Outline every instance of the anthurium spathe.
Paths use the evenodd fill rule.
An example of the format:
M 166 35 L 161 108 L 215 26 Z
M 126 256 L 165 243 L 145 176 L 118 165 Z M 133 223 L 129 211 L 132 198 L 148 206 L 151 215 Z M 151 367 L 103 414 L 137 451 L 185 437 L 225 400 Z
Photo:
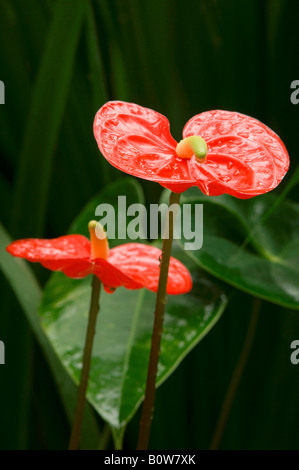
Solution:
M 180 193 L 192 186 L 197 186 L 207 195 L 216 196 L 225 193 L 245 199 L 271 191 L 279 184 L 289 167 L 289 157 L 283 142 L 270 128 L 254 118 L 235 112 L 216 110 L 204 112 L 195 116 L 188 121 L 183 130 L 183 140 L 178 143 L 171 135 L 167 118 L 155 111 L 135 104 L 118 101 L 107 102 L 97 113 L 94 122 L 94 134 L 102 154 L 115 167 L 134 176 L 157 182 L 176 193 Z
M 101 280 L 106 291 L 111 294 L 117 287 L 123 286 L 129 289 L 139 289 L 144 287 L 152 291 L 157 291 L 160 268 L 159 269 L 161 250 L 155 247 L 137 243 L 130 243 L 118 246 L 109 250 L 107 237 L 100 224 L 93 221 L 88 224 L 92 241 L 79 234 L 63 236 L 52 239 L 25 239 L 16 241 L 7 246 L 7 251 L 14 256 L 24 258 L 32 262 L 39 262 L 45 267 L 53 271 L 61 271 L 70 278 L 82 278 L 91 274 L 95 275 Z M 167 288 L 168 294 L 179 294 L 189 292 L 193 286 L 190 274 L 186 267 L 175 258 L 171 258 Z M 97 234 L 103 237 L 98 239 Z

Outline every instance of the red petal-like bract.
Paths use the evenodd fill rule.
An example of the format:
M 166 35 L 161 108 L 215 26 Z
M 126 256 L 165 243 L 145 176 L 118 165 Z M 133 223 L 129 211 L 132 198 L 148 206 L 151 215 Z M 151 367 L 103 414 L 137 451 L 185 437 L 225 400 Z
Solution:
M 104 105 L 97 113 L 94 122 L 94 133 L 100 149 L 103 154 L 112 165 L 126 172 L 145 179 L 151 179 L 156 180 L 159 176 L 159 169 L 172 162 L 175 155 L 176 142 L 171 135 L 169 129 L 169 123 L 166 117 L 150 109 L 126 102 L 111 101 Z
M 157 291 L 159 275 L 159 258 L 161 254 L 161 250 L 151 246 L 135 243 L 124 244 L 110 250 L 108 260 L 91 258 L 91 245 L 89 240 L 81 235 L 69 235 L 50 240 L 42 239 L 27 239 L 15 241 L 7 247 L 7 251 L 14 256 L 24 258 L 32 262 L 39 262 L 45 267 L 53 271 L 61 271 L 70 278 L 82 278 L 90 274 L 95 274 L 102 282 L 106 291 L 110 293 L 122 285 L 128 289 L 138 289 L 144 287 L 155 292 Z M 168 294 L 179 294 L 189 292 L 193 286 L 190 274 L 183 264 L 171 257 L 167 289 Z
M 120 270 L 132 280 L 144 287 L 155 292 L 157 291 L 160 269 L 160 263 L 161 251 L 157 248 L 143 244 L 133 243 L 128 243 L 111 249 L 108 260 L 116 268 Z M 167 291 L 168 294 L 176 294 L 189 292 L 192 287 L 192 280 L 189 272 L 183 264 L 175 258 L 171 257 L 170 261 L 168 278 Z
M 249 198 L 272 190 L 279 184 L 289 167 L 289 158 L 285 147 L 280 139 L 272 130 L 256 119 L 239 113 L 219 110 L 210 111 L 194 116 L 186 125 L 183 132 L 183 138 L 199 134 L 207 143 L 208 151 L 205 163 L 198 162 L 194 156 L 189 159 L 180 159 L 175 152 L 177 142 L 170 135 L 168 120 L 162 115 L 150 109 L 134 104 L 117 101 L 107 102 L 97 113 L 94 122 L 94 134 L 101 152 L 112 165 L 125 172 L 138 177 L 154 181 L 175 192 L 180 193 L 192 186 L 198 186 L 205 194 L 214 196 L 226 193 L 239 198 Z
M 71 275 L 68 277 L 80 278 L 84 277 L 91 273 L 90 264 L 90 241 L 85 237 L 81 235 L 69 235 L 51 239 L 28 239 L 18 240 L 12 243 L 7 247 L 7 251 L 14 256 L 27 259 L 28 261 L 41 263 L 45 267 L 53 271 L 63 271 L 70 270 Z

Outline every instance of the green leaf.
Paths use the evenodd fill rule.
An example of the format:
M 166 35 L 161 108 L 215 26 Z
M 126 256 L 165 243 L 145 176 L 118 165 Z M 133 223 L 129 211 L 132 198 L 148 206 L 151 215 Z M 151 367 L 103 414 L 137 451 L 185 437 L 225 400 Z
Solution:
M 227 195 L 215 197 L 202 196 L 198 188 L 191 188 L 182 195 L 181 202 L 191 204 L 193 217 L 196 204 L 203 204 L 203 247 L 196 251 L 187 251 L 187 255 L 202 268 L 211 274 L 236 287 L 255 296 L 289 308 L 299 309 L 299 286 L 298 282 L 299 272 L 299 245 L 298 241 L 299 233 L 299 205 L 293 202 L 285 200 L 272 212 L 271 208 L 276 204 L 276 198 L 272 193 L 247 200 L 239 200 Z M 179 243 L 182 249 L 184 243 L 189 241 L 183 237 Z M 167 198 L 168 193 L 164 192 L 162 202 Z
M 149 353 L 155 303 L 155 295 L 145 290 L 131 291 L 120 288 L 113 294 L 101 294 L 101 306 L 93 352 L 93 356 L 88 393 L 88 398 L 103 418 L 113 427 L 120 428 L 128 422 L 135 412 L 143 397 Z M 219 318 L 226 304 L 225 296 L 220 290 L 215 292 L 215 286 L 204 276 L 200 279 L 195 279 L 193 293 L 170 298 L 166 307 L 165 324 L 157 383 L 158 386 L 171 374 L 186 355 L 206 334 Z M 43 326 L 57 353 L 75 381 L 79 381 L 89 303 L 91 292 L 89 278 L 78 281 L 70 279 L 59 273 L 55 273 L 46 287 L 41 308 Z M 193 277 L 197 273 L 192 271 Z
M 151 339 L 155 301 L 155 294 L 144 289 L 135 291 L 119 288 L 112 295 L 102 292 L 88 390 L 88 399 L 99 413 L 113 428 L 119 446 L 124 428 L 132 417 L 143 399 Z M 200 273 L 197 267 L 192 261 L 188 260 L 188 266 L 193 276 L 194 286 L 189 294 L 170 297 L 166 307 L 165 326 L 158 372 L 157 385 L 161 384 L 172 373 L 187 354 L 207 333 L 217 321 L 225 308 L 227 300 L 223 290 L 209 279 L 205 274 Z M 91 277 L 80 280 L 69 279 L 61 273 L 54 273 L 46 286 L 40 310 L 41 319 L 46 333 L 60 359 L 74 380 L 78 383 L 82 364 L 82 357 L 91 291 Z M 121 180 L 100 195 L 97 200 L 115 204 L 117 196 L 127 187 L 126 193 L 128 197 L 127 205 L 133 200 L 134 190 L 136 204 L 138 183 L 134 180 Z M 94 211 L 96 202 L 92 201 L 73 224 L 71 232 L 86 234 L 87 223 Z

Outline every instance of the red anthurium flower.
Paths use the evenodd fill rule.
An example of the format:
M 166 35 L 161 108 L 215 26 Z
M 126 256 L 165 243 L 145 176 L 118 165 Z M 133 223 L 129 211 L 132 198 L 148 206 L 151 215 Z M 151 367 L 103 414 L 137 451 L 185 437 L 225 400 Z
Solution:
M 157 182 L 176 193 L 180 193 L 192 186 L 197 186 L 207 195 L 216 196 L 225 193 L 245 199 L 270 191 L 279 184 L 289 167 L 289 158 L 285 147 L 280 139 L 272 130 L 256 119 L 236 112 L 216 110 L 204 112 L 195 116 L 188 121 L 183 130 L 183 140 L 178 144 L 170 134 L 168 119 L 162 115 L 150 109 L 134 104 L 118 101 L 107 102 L 97 113 L 94 122 L 94 134 L 102 154 L 115 167 L 134 176 Z
M 32 262 L 39 262 L 45 267 L 53 271 L 61 271 L 71 278 L 82 278 L 90 274 L 96 275 L 102 282 L 106 291 L 111 294 L 118 286 L 123 286 L 129 289 L 138 289 L 144 287 L 155 292 L 157 291 L 160 268 L 160 260 L 161 250 L 151 246 L 135 243 L 124 244 L 109 250 L 108 241 L 105 233 L 100 224 L 92 221 L 89 226 L 91 241 L 81 235 L 70 235 L 48 240 L 44 239 L 27 239 L 15 241 L 7 247 L 7 251 L 14 256 L 24 258 Z M 190 274 L 186 267 L 175 258 L 171 258 L 170 263 L 167 290 L 168 294 L 179 294 L 189 292 L 193 286 Z M 104 237 L 99 240 L 98 236 Z

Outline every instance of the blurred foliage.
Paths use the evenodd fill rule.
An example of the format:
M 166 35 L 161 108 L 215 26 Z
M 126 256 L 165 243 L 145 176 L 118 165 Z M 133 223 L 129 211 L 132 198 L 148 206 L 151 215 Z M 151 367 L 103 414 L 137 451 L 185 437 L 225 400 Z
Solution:
M 109 99 L 127 100 L 155 109 L 170 118 L 172 134 L 179 140 L 184 123 L 193 115 L 212 108 L 235 110 L 262 120 L 283 138 L 291 158 L 291 168 L 285 180 L 272 195 L 277 199 L 290 182 L 288 197 L 298 202 L 296 159 L 298 144 L 298 108 L 290 102 L 290 83 L 298 77 L 298 64 L 295 58 L 299 17 L 299 6 L 296 0 L 62 0 L 0 0 L 0 78 L 5 84 L 6 104 L 0 106 L 0 153 L 1 163 L 0 186 L 0 219 L 12 237 L 58 236 L 66 233 L 71 222 L 87 201 L 109 183 L 122 176 L 101 157 L 93 137 L 92 124 L 95 111 Z M 299 336 L 299 313 L 262 301 L 251 349 L 232 404 L 220 445 L 223 449 L 298 449 L 298 413 L 297 400 L 299 392 L 298 367 L 290 363 L 290 343 Z M 210 446 L 225 394 L 244 344 L 255 300 L 247 294 L 235 290 L 229 305 L 221 319 L 205 339 L 195 348 L 158 392 L 150 448 L 180 449 L 206 448 Z M 42 448 L 60 449 L 66 447 L 69 431 L 68 417 L 55 376 L 45 360 L 46 356 L 16 300 L 6 279 L 1 274 L 0 295 L 1 301 L 0 338 L 6 345 L 6 365 L 0 367 L 0 449 Z M 151 182 L 142 182 L 148 204 L 159 200 L 161 188 Z M 139 415 L 128 426 L 124 444 L 129 448 L 135 448 Z M 42 286 L 49 274 L 38 268 L 34 270 Z M 100 429 L 103 422 L 96 418 Z M 206 209 L 204 218 L 210 217 Z

